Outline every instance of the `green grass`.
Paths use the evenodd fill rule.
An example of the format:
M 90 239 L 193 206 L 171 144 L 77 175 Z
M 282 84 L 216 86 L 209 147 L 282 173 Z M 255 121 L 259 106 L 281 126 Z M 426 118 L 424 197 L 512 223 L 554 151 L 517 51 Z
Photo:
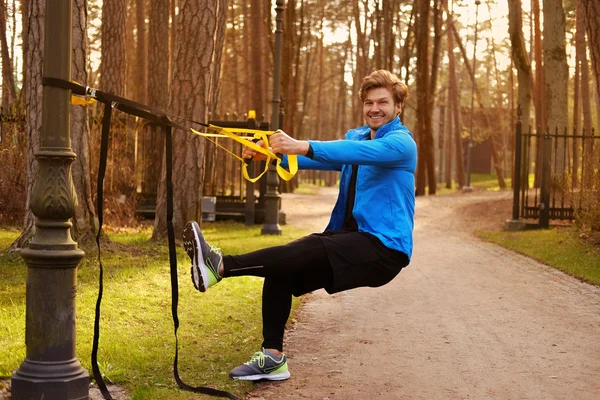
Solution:
M 175 348 L 171 310 L 171 295 L 167 245 L 149 242 L 150 230 L 140 232 L 112 234 L 108 235 L 117 244 L 103 252 L 104 280 L 99 358 L 100 369 L 109 381 L 124 386 L 134 399 L 180 399 L 203 398 L 190 393 L 179 391 L 172 377 L 172 366 Z M 262 278 L 247 277 L 225 280 L 205 294 L 195 291 L 189 280 L 189 266 L 187 257 L 179 245 L 178 252 L 179 297 L 179 372 L 185 382 L 192 385 L 208 385 L 241 395 L 251 389 L 250 383 L 229 380 L 227 373 L 230 369 L 248 360 L 249 356 L 258 349 L 262 340 L 261 329 L 261 302 Z M 25 356 L 25 284 L 27 268 L 18 256 L 4 253 L 0 257 L 0 376 L 7 376 L 17 369 Z M 93 333 L 94 311 L 98 290 L 99 267 L 95 255 L 90 253 L 79 265 L 77 287 L 77 356 L 85 368 L 91 371 L 90 357 Z M 227 254 L 236 254 L 287 242 L 302 236 L 305 232 L 285 225 L 282 236 L 260 236 L 260 227 L 246 227 L 240 224 L 229 222 L 225 223 L 204 224 L 203 230 L 208 241 L 220 247 Z M 5 248 L 17 237 L 18 233 L 0 230 L 0 248 Z M 300 302 L 295 299 L 294 309 Z
M 516 232 L 500 231 L 483 231 L 476 234 L 481 238 L 530 257 L 564 272 L 583 281 L 600 286 L 600 247 L 582 241 L 574 227 L 554 228 L 546 230 L 532 230 Z
M 471 175 L 471 185 L 475 190 L 480 191 L 497 191 L 501 190 L 499 184 L 495 174 L 477 174 L 475 173 Z M 454 193 L 463 189 L 456 183 L 453 179 L 451 188 L 446 188 L 444 183 L 438 183 L 437 188 L 436 194 L 443 194 Z M 511 187 L 512 178 L 506 178 L 505 181 L 507 188 Z

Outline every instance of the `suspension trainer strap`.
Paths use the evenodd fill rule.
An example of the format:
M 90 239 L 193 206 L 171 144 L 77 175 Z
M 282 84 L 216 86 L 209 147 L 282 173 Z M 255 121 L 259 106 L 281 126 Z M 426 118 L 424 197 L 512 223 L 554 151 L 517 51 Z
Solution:
M 107 388 L 98 366 L 97 358 L 100 328 L 100 313 L 103 290 L 103 267 L 101 259 L 101 247 L 100 243 L 103 221 L 103 185 L 106 169 L 108 148 L 112 109 L 111 104 L 104 104 L 104 112 L 102 124 L 101 149 L 100 154 L 97 187 L 97 205 L 99 225 L 96 237 L 96 241 L 98 249 L 99 275 L 99 290 L 96 305 L 95 314 L 93 344 L 91 358 L 93 373 L 94 377 L 104 399 L 109 400 L 113 400 Z
M 183 390 L 236 400 L 241 400 L 232 394 L 227 392 L 207 387 L 193 387 L 186 384 L 181 380 L 178 371 L 178 340 L 177 333 L 179 326 L 179 321 L 177 313 L 178 303 L 178 291 L 177 264 L 173 218 L 172 148 L 172 127 L 188 130 L 182 126 L 173 122 L 161 112 L 148 106 L 107 93 L 102 92 L 68 81 L 56 78 L 43 78 L 43 85 L 58 87 L 69 90 L 78 95 L 91 96 L 104 104 L 104 113 L 102 123 L 101 149 L 100 154 L 97 187 L 97 207 L 99 223 L 96 239 L 98 250 L 99 272 L 99 289 L 95 312 L 94 331 L 91 360 L 94 378 L 103 397 L 107 400 L 113 400 L 100 371 L 97 360 L 98 347 L 100 332 L 100 312 L 103 293 L 103 267 L 101 259 L 101 246 L 100 241 L 103 223 L 103 186 L 106 169 L 112 109 L 115 108 L 127 113 L 161 124 L 165 135 L 166 171 L 166 197 L 167 227 L 172 294 L 172 313 L 174 325 L 175 340 L 174 377 L 179 387 Z
M 258 177 L 250 178 L 247 169 L 247 163 L 240 157 L 233 155 L 242 161 L 242 170 L 244 178 L 253 183 L 257 181 L 267 171 L 270 160 L 276 160 L 276 170 L 281 179 L 288 181 L 292 179 L 298 171 L 296 155 L 288 155 L 288 171 L 281 166 L 281 155 L 272 153 L 269 149 L 268 136 L 276 132 L 251 129 L 229 129 L 182 117 L 176 117 L 208 128 L 208 129 L 218 133 L 219 137 L 228 137 L 267 156 L 267 160 L 264 171 Z M 90 104 L 93 100 L 112 105 L 113 107 L 126 113 L 140 117 L 150 121 L 160 123 L 161 117 L 169 114 L 154 107 L 127 99 L 119 96 L 73 82 L 54 77 L 42 77 L 43 85 L 71 90 L 74 95 L 85 96 L 85 99 L 72 97 L 77 100 L 73 104 Z M 193 129 L 189 129 L 194 134 L 207 138 L 215 135 L 210 133 L 204 133 Z M 168 125 L 184 130 L 188 129 L 168 119 Z M 251 139 L 262 139 L 266 146 L 261 147 L 254 144 Z M 253 138 L 240 137 L 239 133 L 254 134 Z M 213 141 L 217 146 L 224 148 Z
M 172 170 L 172 129 L 170 125 L 163 124 L 163 130 L 165 135 L 166 171 L 166 200 L 167 228 L 169 251 L 170 272 L 172 297 L 172 314 L 174 326 L 175 344 L 175 354 L 173 368 L 175 380 L 181 389 L 188 391 L 236 400 L 240 400 L 230 393 L 208 387 L 192 387 L 183 382 L 178 373 L 178 339 L 177 332 L 179 327 L 178 308 L 178 287 L 177 264 L 173 218 L 173 201 L 174 197 L 173 193 Z

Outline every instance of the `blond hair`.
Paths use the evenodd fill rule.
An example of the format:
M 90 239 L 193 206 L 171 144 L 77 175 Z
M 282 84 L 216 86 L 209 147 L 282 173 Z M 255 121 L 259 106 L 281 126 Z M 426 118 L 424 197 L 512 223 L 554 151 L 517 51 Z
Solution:
M 395 103 L 402 106 L 408 97 L 408 88 L 398 77 L 387 70 L 376 70 L 363 78 L 359 92 L 360 99 L 364 102 L 368 91 L 375 88 L 385 87 L 391 91 Z

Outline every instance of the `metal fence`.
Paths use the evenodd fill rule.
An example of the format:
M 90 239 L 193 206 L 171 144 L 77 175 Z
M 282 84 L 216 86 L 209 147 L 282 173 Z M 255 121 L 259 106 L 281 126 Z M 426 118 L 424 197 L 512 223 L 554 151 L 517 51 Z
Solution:
M 526 133 L 522 133 L 522 125 L 519 117 L 516 131 L 513 206 L 513 220 L 538 220 L 533 224 L 545 228 L 549 227 L 550 220 L 563 221 L 574 221 L 576 211 L 586 207 L 584 194 L 595 196 L 600 194 L 600 183 L 598 177 L 600 162 L 600 138 L 593 129 L 579 134 L 555 128 L 553 131 L 539 132 L 530 131 Z

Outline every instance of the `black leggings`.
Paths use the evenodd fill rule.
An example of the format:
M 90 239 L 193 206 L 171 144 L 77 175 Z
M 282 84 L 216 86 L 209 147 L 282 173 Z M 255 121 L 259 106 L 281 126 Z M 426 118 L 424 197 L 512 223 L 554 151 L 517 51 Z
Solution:
M 310 235 L 285 245 L 268 248 L 237 256 L 223 256 L 224 277 L 243 276 L 247 275 L 265 278 L 263 287 L 262 304 L 263 332 L 263 347 L 283 351 L 283 341 L 285 326 L 291 310 L 292 295 L 298 296 L 318 289 L 331 287 L 333 279 L 333 272 L 324 246 L 320 238 L 316 235 Z

